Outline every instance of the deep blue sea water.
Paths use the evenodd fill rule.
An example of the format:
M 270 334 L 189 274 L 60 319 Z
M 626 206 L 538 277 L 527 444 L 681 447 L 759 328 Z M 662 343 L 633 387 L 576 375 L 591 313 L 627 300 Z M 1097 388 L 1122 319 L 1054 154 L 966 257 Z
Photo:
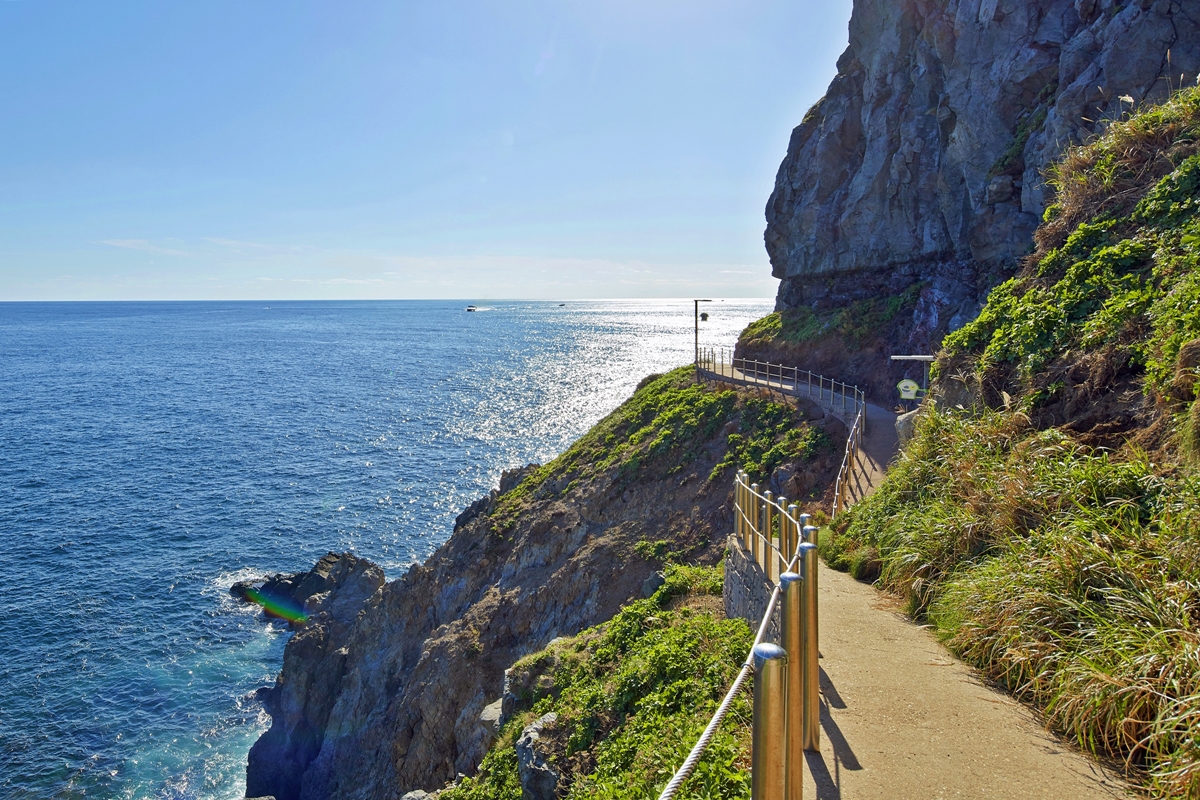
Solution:
M 252 691 L 273 681 L 287 633 L 228 597 L 233 581 L 260 573 L 306 569 L 326 551 L 350 549 L 383 565 L 391 578 L 445 541 L 461 508 L 496 485 L 501 469 L 552 457 L 628 396 L 640 378 L 692 360 L 691 301 L 497 302 L 466 314 L 463 302 L 0 304 L 0 794 L 0 798 L 240 798 L 244 789 L 245 752 L 269 721 Z M 770 311 L 769 300 L 711 303 L 701 342 L 731 345 L 742 326 Z

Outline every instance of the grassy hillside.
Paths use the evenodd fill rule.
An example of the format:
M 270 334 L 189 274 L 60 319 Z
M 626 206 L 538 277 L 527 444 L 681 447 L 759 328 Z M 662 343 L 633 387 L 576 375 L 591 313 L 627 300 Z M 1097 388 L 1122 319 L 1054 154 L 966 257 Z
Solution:
M 559 716 L 544 735 L 551 759 L 560 773 L 559 794 L 569 798 L 633 799 L 657 795 L 687 754 L 733 680 L 754 638 L 745 621 L 725 619 L 720 609 L 721 568 L 671 566 L 665 584 L 653 597 L 629 604 L 609 622 L 563 640 L 518 662 L 512 669 L 512 682 L 522 688 L 516 711 L 503 728 L 476 776 L 440 796 L 444 800 L 520 800 L 522 794 L 515 743 L 525 725 L 552 711 Z M 700 798 L 748 798 L 749 727 L 735 723 L 750 718 L 749 694 L 743 691 L 684 790 L 685 796 Z
M 879 492 L 847 514 L 821 546 L 828 561 L 907 596 L 912 613 L 931 622 L 952 649 L 1020 697 L 1042 708 L 1051 724 L 1090 751 L 1118 758 L 1158 797 L 1200 797 L 1200 478 L 1195 465 L 1200 405 L 1196 400 L 1200 344 L 1200 90 L 1188 90 L 1162 105 L 1113 124 L 1101 139 L 1066 154 L 1051 179 L 1058 196 L 1036 238 L 1038 249 L 1015 278 L 995 288 L 979 319 L 945 339 L 934 393 L 943 403 L 922 415 L 913 439 Z
M 615 492 L 637 481 L 677 475 L 701 455 L 700 450 L 724 431 L 724 453 L 707 477 L 709 482 L 730 481 L 737 468 L 746 469 L 755 480 L 765 480 L 782 464 L 806 464 L 822 474 L 837 467 L 830 459 L 838 450 L 822 424 L 810 421 L 802 409 L 755 392 L 721 389 L 695 382 L 693 367 L 682 367 L 665 374 L 644 379 L 633 396 L 552 461 L 537 470 L 512 491 L 502 496 L 492 517 L 494 530 L 502 534 L 533 502 L 556 494 L 563 495 L 598 475 L 615 471 L 618 476 Z M 813 482 L 823 488 L 828 479 Z

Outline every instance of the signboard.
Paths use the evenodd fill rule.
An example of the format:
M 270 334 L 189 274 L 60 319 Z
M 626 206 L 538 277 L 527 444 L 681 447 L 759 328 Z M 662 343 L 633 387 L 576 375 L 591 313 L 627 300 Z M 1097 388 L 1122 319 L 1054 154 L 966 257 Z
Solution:
M 920 388 L 916 382 L 910 379 L 904 379 L 897 384 L 901 399 L 908 400 L 912 400 L 917 398 L 917 394 Z

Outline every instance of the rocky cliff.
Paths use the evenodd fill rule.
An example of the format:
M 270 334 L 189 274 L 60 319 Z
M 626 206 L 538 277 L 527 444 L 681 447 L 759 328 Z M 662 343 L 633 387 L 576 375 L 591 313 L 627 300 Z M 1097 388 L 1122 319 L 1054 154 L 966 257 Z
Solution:
M 307 620 L 286 647 L 283 668 L 265 700 L 273 724 L 250 751 L 246 795 L 273 795 L 279 800 L 338 798 L 399 798 L 409 791 L 439 789 L 459 773 L 472 774 L 495 735 L 495 718 L 481 720 L 482 711 L 501 697 L 505 669 L 527 653 L 610 618 L 626 602 L 643 594 L 644 583 L 666 559 L 712 563 L 719 558 L 731 523 L 731 477 L 736 467 L 748 468 L 817 507 L 837 467 L 845 426 L 814 407 L 787 407 L 751 393 L 694 385 L 688 368 L 646 382 L 631 399 L 550 464 L 502 481 L 502 489 L 469 508 L 449 540 L 426 562 L 391 583 L 360 561 L 326 564 L 325 572 L 341 579 L 320 584 L 330 589 L 304 601 Z
M 1106 122 L 1195 80 L 1200 69 L 1200 2 L 1185 0 L 855 0 L 848 45 L 829 90 L 793 132 L 766 210 L 765 242 L 775 276 L 781 279 L 776 303 L 791 345 L 789 360 L 888 392 L 903 372 L 887 365 L 887 354 L 927 351 L 977 314 L 989 288 L 1013 272 L 1053 196 L 1043 172 L 1064 149 L 1104 129 Z M 854 319 L 873 319 L 869 330 L 854 331 Z

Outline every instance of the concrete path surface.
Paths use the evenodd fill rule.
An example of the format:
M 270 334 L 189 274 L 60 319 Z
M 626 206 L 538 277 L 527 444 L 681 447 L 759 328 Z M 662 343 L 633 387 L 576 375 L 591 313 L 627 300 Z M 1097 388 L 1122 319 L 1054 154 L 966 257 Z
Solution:
M 895 424 L 896 414 L 884 408 L 867 403 L 866 408 L 866 425 L 861 447 L 857 455 L 856 465 L 849 476 L 850 505 L 862 499 L 875 490 L 882 482 L 888 467 L 898 451 L 898 439 Z
M 806 754 L 804 800 L 966 800 L 1097 800 L 1132 796 L 1121 778 L 1047 732 L 1031 711 L 1007 695 L 983 684 L 971 669 L 956 659 L 928 631 L 905 618 L 894 598 L 822 565 L 819 584 L 822 713 L 820 752 Z M 899 450 L 893 411 L 867 403 L 865 435 L 850 480 L 850 504 L 865 498 L 881 484 L 887 469 Z M 783 393 L 809 398 L 844 417 L 851 386 L 812 394 L 811 380 L 768 380 L 721 363 L 706 371 L 708 376 L 737 383 L 764 385 Z
M 844 574 L 823 568 L 819 577 L 822 715 L 821 752 L 807 754 L 804 800 L 918 800 L 952 798 L 1023 800 L 1088 800 L 1129 796 L 1122 781 L 1046 732 L 1030 711 L 1007 695 L 983 685 L 971 670 L 946 651 L 929 632 L 903 618 L 894 600 Z

